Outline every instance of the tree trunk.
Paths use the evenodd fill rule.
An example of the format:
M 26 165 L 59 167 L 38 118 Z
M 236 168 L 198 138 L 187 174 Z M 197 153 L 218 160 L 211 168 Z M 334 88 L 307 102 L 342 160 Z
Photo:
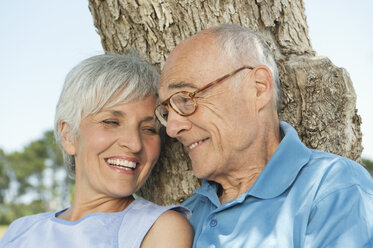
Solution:
M 262 34 L 272 50 L 279 65 L 281 84 L 283 91 L 282 109 L 279 114 L 281 120 L 287 121 L 296 128 L 302 141 L 309 147 L 335 153 L 359 161 L 362 150 L 360 125 L 361 119 L 356 110 L 356 96 L 349 75 L 344 69 L 335 67 L 326 57 L 316 57 L 310 42 L 303 4 L 303 0 L 258 0 L 254 1 L 238 0 L 208 0 L 204 1 L 192 0 L 89 0 L 89 7 L 105 51 L 122 52 L 130 46 L 136 49 L 152 63 L 161 68 L 168 54 L 179 42 L 201 30 L 223 23 L 232 23 L 247 27 Z M 170 138 L 167 141 L 166 149 L 148 181 L 139 193 L 146 198 L 160 204 L 181 203 L 200 183 L 192 174 L 190 162 L 186 153 L 178 142 Z

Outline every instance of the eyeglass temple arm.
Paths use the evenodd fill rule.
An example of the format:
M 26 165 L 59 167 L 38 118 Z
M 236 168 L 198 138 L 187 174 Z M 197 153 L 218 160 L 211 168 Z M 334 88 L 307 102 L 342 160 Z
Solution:
M 250 70 L 254 69 L 254 67 L 248 66 L 243 66 L 232 72 L 223 76 L 208 84 L 194 92 L 189 95 L 192 97 L 193 97 L 198 93 L 220 82 L 226 79 L 227 78 L 232 76 L 240 71 L 244 69 L 250 69 Z

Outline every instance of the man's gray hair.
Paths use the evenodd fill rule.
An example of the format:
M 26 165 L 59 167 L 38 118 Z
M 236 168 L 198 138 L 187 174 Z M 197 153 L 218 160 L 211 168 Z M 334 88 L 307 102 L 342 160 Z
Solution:
M 94 56 L 84 60 L 76 66 L 67 74 L 63 88 L 58 102 L 56 108 L 54 127 L 54 132 L 57 144 L 61 147 L 65 165 L 72 176 L 75 176 L 75 164 L 74 157 L 66 153 L 62 147 L 60 127 L 62 122 L 66 122 L 71 129 L 70 138 L 75 139 L 82 119 L 91 114 L 99 112 L 104 106 L 111 107 L 117 104 L 143 98 L 149 95 L 157 95 L 160 77 L 159 70 L 141 58 L 132 50 L 128 50 L 125 55 L 113 54 L 106 54 Z
M 220 45 L 221 45 L 226 56 L 231 59 L 233 63 L 255 66 L 264 65 L 268 67 L 271 71 L 274 83 L 274 99 L 275 107 L 279 110 L 281 103 L 281 90 L 277 65 L 272 53 L 262 37 L 258 34 L 252 31 L 247 28 L 236 25 L 228 24 L 224 24 L 211 29 L 212 33 L 215 34 Z

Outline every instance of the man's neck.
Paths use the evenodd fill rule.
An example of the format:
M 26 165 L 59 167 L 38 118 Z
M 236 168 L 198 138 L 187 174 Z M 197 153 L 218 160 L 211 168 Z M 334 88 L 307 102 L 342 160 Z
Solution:
M 221 194 L 219 194 L 219 199 L 222 204 L 237 198 L 251 188 L 270 159 L 281 141 L 280 132 L 278 121 L 275 121 L 269 124 L 274 126 L 265 128 L 260 131 L 262 133 L 254 146 L 247 152 L 245 156 L 241 156 L 235 162 L 239 165 L 234 167 L 238 169 L 230 171 L 229 175 L 224 175 L 213 180 L 221 185 Z

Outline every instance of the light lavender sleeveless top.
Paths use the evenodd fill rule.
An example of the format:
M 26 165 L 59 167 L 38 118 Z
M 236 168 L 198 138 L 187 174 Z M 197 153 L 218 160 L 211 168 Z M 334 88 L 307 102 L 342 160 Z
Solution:
M 96 247 L 105 248 L 137 248 L 141 246 L 142 241 L 149 230 L 161 214 L 170 209 L 175 210 L 189 217 L 190 213 L 186 208 L 179 206 L 159 206 L 142 198 L 137 198 L 126 209 L 121 212 L 109 213 L 95 213 L 89 214 L 80 220 L 73 222 L 68 221 L 55 217 L 62 212 L 54 213 L 45 213 L 19 218 L 11 224 L 3 237 L 0 241 L 0 248 L 6 247 L 11 248 L 29 247 L 48 248 L 52 247 L 55 248 L 86 248 Z

